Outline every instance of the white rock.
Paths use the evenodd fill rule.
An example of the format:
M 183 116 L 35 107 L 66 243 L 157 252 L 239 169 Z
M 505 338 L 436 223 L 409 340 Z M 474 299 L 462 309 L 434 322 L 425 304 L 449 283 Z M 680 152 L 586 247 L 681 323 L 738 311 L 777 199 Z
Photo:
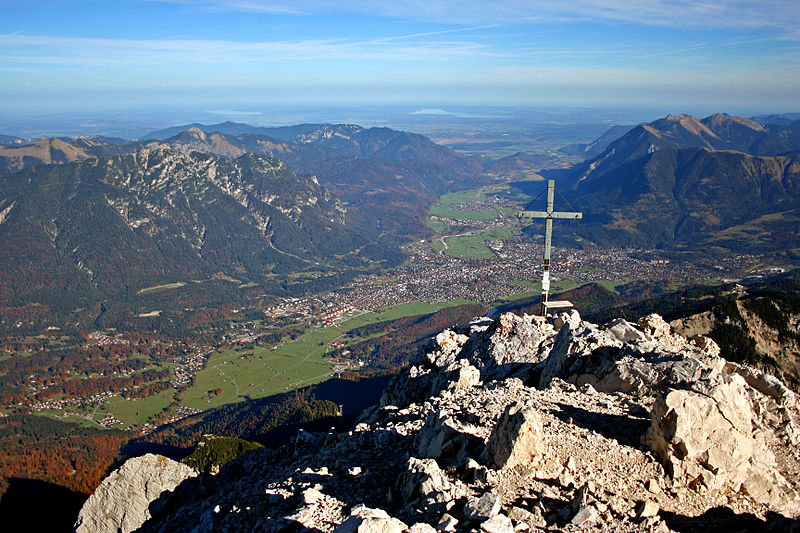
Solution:
M 485 448 L 483 456 L 489 466 L 499 469 L 512 467 L 518 464 L 525 464 L 538 459 L 544 451 L 544 435 L 541 415 L 532 407 L 527 407 L 519 402 L 507 407 L 491 434 Z
M 471 520 L 486 520 L 495 516 L 499 513 L 501 506 L 499 496 L 493 491 L 489 491 L 479 498 L 468 500 L 465 510 L 465 515 Z
M 489 533 L 514 533 L 514 528 L 511 519 L 503 514 L 498 514 L 493 517 L 483 522 L 480 527 L 482 531 Z
M 196 476 L 197 472 L 185 465 L 159 455 L 147 454 L 127 460 L 121 467 L 107 476 L 82 507 L 75 525 L 76 531 L 82 533 L 123 532 L 127 533 L 138 529 L 150 516 L 149 505 L 166 491 L 171 491 L 188 478 Z
M 402 533 L 409 529 L 403 522 L 395 518 L 389 516 L 384 510 L 369 508 L 360 504 L 351 510 L 351 516 L 340 525 L 333 530 L 337 533 Z

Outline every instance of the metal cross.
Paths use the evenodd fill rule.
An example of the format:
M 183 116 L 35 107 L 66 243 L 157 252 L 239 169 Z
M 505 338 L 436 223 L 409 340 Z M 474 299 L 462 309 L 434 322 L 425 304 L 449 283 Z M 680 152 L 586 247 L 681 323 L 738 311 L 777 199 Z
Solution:
M 550 179 L 547 184 L 547 196 L 546 211 L 531 211 L 525 210 L 520 213 L 520 217 L 545 218 L 545 239 L 543 265 L 542 290 L 542 316 L 546 316 L 548 308 L 556 308 L 571 307 L 571 302 L 549 302 L 548 299 L 550 284 L 550 274 L 552 227 L 552 223 L 553 219 L 570 219 L 577 220 L 582 218 L 582 212 L 558 212 L 554 211 L 554 180 Z

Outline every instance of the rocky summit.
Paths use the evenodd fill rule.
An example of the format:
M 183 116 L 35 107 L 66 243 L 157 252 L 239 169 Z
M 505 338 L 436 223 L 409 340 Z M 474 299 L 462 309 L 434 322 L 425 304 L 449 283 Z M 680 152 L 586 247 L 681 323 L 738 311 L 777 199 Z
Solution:
M 787 531 L 798 526 L 800 467 L 796 451 L 800 436 L 800 415 L 795 394 L 771 375 L 721 359 L 718 346 L 706 337 L 686 338 L 675 334 L 659 315 L 650 315 L 634 323 L 619 319 L 601 327 L 583 320 L 575 311 L 548 318 L 510 314 L 473 320 L 469 325 L 437 334 L 424 354 L 393 379 L 378 405 L 364 412 L 353 429 L 346 433 L 300 433 L 290 447 L 277 450 L 257 449 L 223 466 L 217 474 L 188 477 L 173 492 L 165 491 L 148 505 L 150 518 L 141 525 L 143 531 L 277 531 L 281 530 L 414 532 L 475 530 L 491 533 L 522 531 Z M 80 515 L 95 531 L 126 530 L 108 500 L 99 506 L 90 498 Z

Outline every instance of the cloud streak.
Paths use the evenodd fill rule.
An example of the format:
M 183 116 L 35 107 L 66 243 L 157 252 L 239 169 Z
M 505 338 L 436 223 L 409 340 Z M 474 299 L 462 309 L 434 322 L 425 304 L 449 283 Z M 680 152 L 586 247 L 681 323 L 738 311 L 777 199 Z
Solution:
M 496 55 L 486 45 L 468 41 L 428 41 L 406 42 L 423 34 L 359 41 L 344 39 L 324 39 L 245 42 L 226 40 L 179 39 L 107 39 L 50 37 L 16 33 L 0 35 L 0 62 L 18 61 L 45 63 L 68 61 L 77 63 L 127 65 L 133 64 L 178 63 L 189 61 L 201 64 L 227 62 L 270 62 L 337 60 L 401 61 L 405 62 L 462 57 L 474 58 L 483 55 L 487 56 Z
M 199 8 L 272 14 L 300 15 L 314 15 L 342 13 L 386 17 L 394 19 L 470 25 L 489 24 L 576 22 L 590 20 L 653 26 L 716 29 L 742 29 L 771 28 L 780 29 L 791 35 L 796 35 L 800 22 L 800 11 L 795 0 L 765 0 L 761 1 L 719 0 L 714 2 L 679 0 L 640 0 L 633 4 L 628 0 L 574 0 L 567 2 L 560 0 L 501 0 L 489 3 L 482 0 L 410 0 L 403 2 L 392 0 L 348 0 L 341 2 L 330 2 L 326 0 L 296 0 L 290 3 L 272 0 L 203 0 L 190 2 L 186 0 L 154 0 L 159 2 L 189 5 Z

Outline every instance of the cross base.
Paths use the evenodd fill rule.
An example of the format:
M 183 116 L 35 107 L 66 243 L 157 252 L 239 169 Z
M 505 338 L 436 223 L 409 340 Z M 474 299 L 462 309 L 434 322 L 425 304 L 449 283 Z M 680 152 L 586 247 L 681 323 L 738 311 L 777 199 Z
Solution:
M 552 301 L 546 301 L 542 303 L 543 316 L 547 315 L 549 311 L 554 310 L 559 310 L 572 308 L 573 304 L 569 301 L 565 300 L 556 300 Z

